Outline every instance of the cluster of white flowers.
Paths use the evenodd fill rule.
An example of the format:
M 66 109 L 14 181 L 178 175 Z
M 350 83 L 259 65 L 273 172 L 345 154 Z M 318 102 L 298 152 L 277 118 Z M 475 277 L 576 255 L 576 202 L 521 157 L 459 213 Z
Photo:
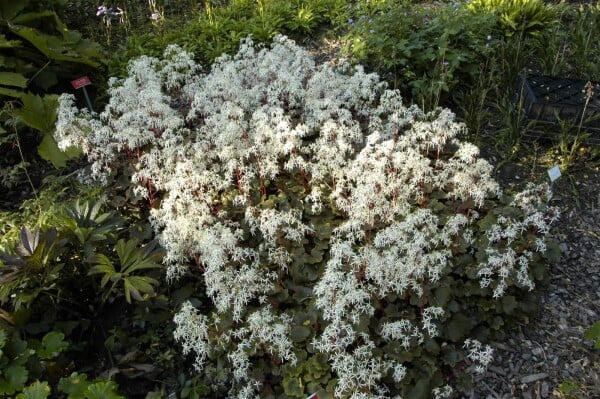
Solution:
M 174 321 L 177 327 L 174 333 L 175 339 L 182 343 L 183 353 L 188 354 L 193 352 L 196 356 L 195 361 L 195 367 L 200 370 L 202 369 L 209 351 L 208 344 L 208 330 L 207 317 L 199 313 L 190 302 L 185 302 L 178 313 L 174 316 Z
M 493 359 L 493 349 L 488 345 L 484 345 L 477 340 L 471 339 L 466 339 L 463 346 L 467 351 L 467 359 L 472 362 L 471 366 L 473 370 L 476 374 L 484 374 L 488 366 L 492 363 Z
M 550 199 L 551 193 L 548 185 L 535 185 L 531 183 L 523 191 L 517 194 L 510 205 L 520 210 L 524 216 L 518 218 L 505 215 L 499 215 L 494 224 L 484 233 L 490 245 L 486 248 L 487 260 L 480 267 L 478 273 L 481 279 L 481 287 L 490 286 L 494 281 L 495 285 L 493 292 L 494 299 L 503 295 L 507 287 L 508 279 L 513 272 L 518 284 L 531 290 L 534 286 L 534 282 L 527 272 L 533 253 L 527 250 L 519 254 L 509 245 L 516 240 L 523 238 L 524 234 L 549 233 L 550 225 L 558 219 L 559 213 L 557 209 L 551 208 L 544 212 L 543 198 Z M 535 251 L 542 253 L 546 251 L 546 244 L 540 236 L 534 236 L 533 241 Z M 498 276 L 496 280 L 492 280 L 494 276 Z
M 373 300 L 391 294 L 404 298 L 412 294 L 423 295 L 423 286 L 436 283 L 453 264 L 453 251 L 461 240 L 471 246 L 479 214 L 476 209 L 501 192 L 489 163 L 478 157 L 478 148 L 458 139 L 464 128 L 447 109 L 426 114 L 414 106 L 406 107 L 397 91 L 387 90 L 375 74 L 367 74 L 359 67 L 344 66 L 338 71 L 327 65 L 316 66 L 309 54 L 284 37 L 278 37 L 270 49 L 258 49 L 247 39 L 235 57 L 222 56 L 204 76 L 189 54 L 169 46 L 162 61 L 144 56 L 131 64 L 128 78 L 110 81 L 110 102 L 99 117 L 74 109 L 72 96 L 61 97 L 56 137 L 60 147 L 78 146 L 89 156 L 94 177 L 103 181 L 123 161 L 134 168 L 132 180 L 141 196 L 161 195 L 160 204 L 152 209 L 151 222 L 166 253 L 167 276 L 174 280 L 194 266 L 203 272 L 208 296 L 214 301 L 213 323 L 219 324 L 219 315 L 229 314 L 235 324 L 212 339 L 208 319 L 186 303 L 175 317 L 177 339 L 186 351 L 196 353 L 196 366 L 201 369 L 217 342 L 234 345 L 226 357 L 233 367 L 233 395 L 242 398 L 255 396 L 262 383 L 250 377 L 251 357 L 261 348 L 285 362 L 295 362 L 289 335 L 290 318 L 281 310 L 266 303 L 280 275 L 287 271 L 295 255 L 288 250 L 314 234 L 308 218 L 328 209 L 344 218 L 332 231 L 323 273 L 313 288 L 314 303 L 327 324 L 313 341 L 314 348 L 329 355 L 331 366 L 338 378 L 336 397 L 385 397 L 386 388 L 380 380 L 389 373 L 397 383 L 406 375 L 406 366 L 374 354 L 374 337 L 356 330 L 359 322 L 374 315 Z M 514 206 L 526 212 L 525 221 L 500 217 L 487 234 L 490 245 L 485 262 L 480 267 L 481 285 L 490 285 L 497 276 L 495 297 L 501 295 L 512 272 L 523 286 L 533 286 L 527 272 L 531 253 L 518 254 L 504 245 L 532 227 L 545 234 L 551 221 L 540 212 L 539 193 L 533 187 L 515 199 Z M 420 324 L 401 319 L 384 323 L 376 340 L 396 341 L 406 349 L 439 332 L 434 321 L 445 314 L 440 306 L 421 309 Z M 290 208 L 264 205 L 274 181 L 292 176 L 304 186 Z M 453 215 L 440 216 L 433 211 L 436 201 L 453 201 L 460 209 Z M 470 359 L 484 366 L 489 359 L 489 353 L 469 341 Z M 452 390 L 448 387 L 436 389 L 436 397 L 447 397 Z M 543 240 L 535 242 L 538 251 L 544 250 Z

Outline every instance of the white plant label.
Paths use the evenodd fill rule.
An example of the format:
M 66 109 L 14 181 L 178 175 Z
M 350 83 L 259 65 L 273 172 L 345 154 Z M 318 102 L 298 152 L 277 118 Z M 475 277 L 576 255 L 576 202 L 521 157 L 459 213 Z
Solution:
M 552 182 L 553 182 L 559 178 L 560 176 L 561 178 L 561 174 L 558 164 L 547 170 L 547 172 L 551 181 Z

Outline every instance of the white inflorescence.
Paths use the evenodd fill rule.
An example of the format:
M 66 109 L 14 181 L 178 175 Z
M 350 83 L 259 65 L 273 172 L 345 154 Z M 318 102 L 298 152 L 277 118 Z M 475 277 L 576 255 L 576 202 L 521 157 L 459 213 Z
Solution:
M 129 164 L 137 195 L 150 199 L 159 191 L 162 200 L 152 209 L 151 222 L 164 249 L 168 279 L 176 279 L 193 267 L 203 272 L 207 294 L 215 305 L 211 317 L 201 314 L 187 302 L 175 317 L 175 335 L 186 353 L 195 352 L 197 369 L 205 367 L 213 350 L 233 345 L 226 357 L 232 368 L 231 397 L 255 397 L 262 383 L 251 376 L 251 358 L 260 348 L 283 362 L 296 362 L 290 337 L 290 316 L 266 303 L 281 273 L 286 273 L 294 257 L 290 249 L 315 233 L 308 218 L 328 210 L 344 217 L 333 229 L 322 274 L 312 290 L 314 304 L 327 323 L 312 342 L 314 348 L 328 355 L 332 369 L 337 375 L 336 397 L 386 397 L 382 378 L 389 374 L 397 383 L 407 374 L 406 366 L 374 353 L 374 337 L 356 328 L 364 319 L 373 317 L 375 297 L 422 295 L 425 284 L 435 283 L 453 267 L 453 249 L 485 240 L 486 248 L 478 270 L 482 287 L 492 286 L 494 297 L 500 297 L 513 277 L 521 287 L 534 287 L 527 268 L 534 254 L 529 251 L 517 252 L 509 245 L 527 232 L 546 234 L 555 217 L 539 211 L 546 188 L 530 186 L 510 204 L 526 217 L 498 216 L 480 238 L 478 209 L 501 193 L 489 163 L 479 157 L 478 147 L 458 140 L 465 129 L 448 109 L 425 113 L 414 106 L 406 107 L 397 91 L 387 90 L 376 75 L 364 73 L 363 68 L 344 66 L 338 71 L 327 65 L 316 66 L 309 54 L 284 37 L 278 37 L 270 49 L 258 49 L 248 38 L 234 57 L 221 56 L 204 76 L 189 54 L 171 45 L 161 60 L 144 56 L 130 64 L 128 78 L 111 80 L 107 107 L 99 116 L 75 109 L 72 95 L 61 96 L 56 135 L 60 148 L 80 147 L 90 160 L 92 177 L 104 182 L 109 179 L 119 161 Z M 442 307 L 421 308 L 420 320 L 397 319 L 383 323 L 377 340 L 397 341 L 405 350 L 439 334 L 436 322 L 445 316 Z M 290 175 L 305 185 L 295 209 L 264 208 L 258 199 L 267 182 Z M 470 339 L 464 345 L 477 373 L 491 361 L 491 351 Z M 441 216 L 425 205 L 440 200 L 456 203 L 456 214 Z M 222 322 L 220 315 L 230 317 L 232 325 L 213 338 L 210 332 Z M 452 390 L 448 385 L 434 390 L 435 398 L 450 397 Z M 545 251 L 544 240 L 536 237 L 531 250 Z M 429 198 L 435 193 L 443 193 L 443 197 Z

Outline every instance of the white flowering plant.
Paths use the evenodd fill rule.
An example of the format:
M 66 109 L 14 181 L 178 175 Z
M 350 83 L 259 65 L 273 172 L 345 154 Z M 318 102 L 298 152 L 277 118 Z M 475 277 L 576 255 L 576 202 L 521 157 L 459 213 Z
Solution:
M 339 398 L 450 397 L 453 389 L 467 389 L 469 372 L 482 372 L 492 357 L 489 347 L 477 341 L 492 338 L 510 318 L 520 315 L 535 296 L 534 286 L 543 279 L 550 247 L 544 237 L 559 213 L 546 204 L 551 194 L 547 186 L 531 186 L 514 196 L 506 196 L 492 176 L 492 166 L 480 157 L 477 147 L 461 140 L 464 128 L 446 108 L 427 113 L 404 104 L 400 95 L 360 67 L 316 65 L 310 54 L 280 35 L 270 48 L 258 48 L 248 38 L 234 57 L 222 56 L 206 74 L 181 48 L 169 47 L 162 59 L 142 57 L 131 63 L 126 79 L 111 80 L 108 105 L 99 116 L 76 109 L 70 96 L 61 97 L 56 134 L 60 147 L 78 146 L 92 162 L 86 177 L 110 183 L 117 176 L 130 176 L 130 191 L 146 201 L 156 236 L 166 252 L 164 260 L 168 279 L 175 282 L 184 275 L 201 275 L 204 292 L 182 306 L 175 317 L 175 336 L 186 353 L 194 354 L 197 371 L 218 397 L 305 397 L 316 391 Z

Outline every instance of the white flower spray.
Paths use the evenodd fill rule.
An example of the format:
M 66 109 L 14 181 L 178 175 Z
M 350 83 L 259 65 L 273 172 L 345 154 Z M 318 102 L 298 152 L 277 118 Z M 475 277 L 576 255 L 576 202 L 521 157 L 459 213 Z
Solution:
M 316 65 L 308 53 L 281 35 L 270 48 L 258 49 L 249 39 L 243 42 L 237 55 L 220 57 L 205 76 L 189 54 L 169 46 L 162 60 L 142 56 L 130 65 L 128 78 L 110 81 L 109 104 L 99 116 L 75 109 L 72 96 L 61 96 L 56 135 L 60 147 L 79 146 L 92 162 L 91 177 L 106 182 L 123 162 L 131 167 L 136 193 L 152 202 L 158 194 L 161 200 L 152 208 L 151 223 L 166 253 L 167 276 L 171 281 L 192 270 L 200 270 L 215 310 L 205 315 L 186 302 L 177 314 L 175 336 L 186 353 L 195 353 L 197 370 L 204 370 L 214 354 L 229 347 L 225 358 L 232 368 L 229 396 L 241 398 L 257 397 L 263 383 L 252 374 L 252 356 L 265 352 L 279 362 L 293 364 L 297 361 L 290 335 L 291 316 L 270 302 L 270 296 L 294 260 L 294 250 L 316 233 L 309 220 L 327 212 L 338 215 L 341 222 L 333 226 L 320 274 L 308 298 L 326 323 L 312 341 L 312 347 L 328 356 L 330 366 L 337 377 L 336 397 L 385 398 L 389 389 L 382 381 L 386 375 L 398 383 L 408 374 L 406 366 L 376 351 L 376 342 L 396 342 L 407 351 L 440 334 L 438 324 L 447 317 L 443 307 L 423 306 L 416 318 L 397 317 L 367 331 L 359 327 L 375 315 L 374 302 L 391 295 L 400 298 L 424 295 L 426 286 L 435 284 L 455 266 L 453 256 L 463 244 L 469 247 L 485 239 L 486 250 L 477 270 L 482 287 L 492 286 L 494 298 L 502 296 L 511 277 L 522 287 L 533 288 L 528 266 L 535 253 L 546 250 L 540 235 L 546 234 L 557 212 L 544 212 L 540 196 L 550 196 L 544 187 L 530 186 L 510 204 L 524 213 L 524 218 L 498 216 L 480 238 L 480 208 L 501 194 L 490 164 L 479 157 L 477 147 L 459 140 L 464 128 L 447 109 L 425 114 L 415 106 L 406 107 L 397 91 L 387 90 L 376 75 L 366 73 L 360 67 Z M 291 179 L 300 187 L 286 209 L 268 204 L 270 184 L 279 179 Z M 491 362 L 491 350 L 469 339 L 464 347 L 476 373 Z M 538 234 L 531 251 L 517 253 L 509 244 L 527 232 Z M 455 204 L 455 213 L 442 215 L 434 210 L 441 201 Z M 452 389 L 447 386 L 434 388 L 435 398 L 450 397 Z

